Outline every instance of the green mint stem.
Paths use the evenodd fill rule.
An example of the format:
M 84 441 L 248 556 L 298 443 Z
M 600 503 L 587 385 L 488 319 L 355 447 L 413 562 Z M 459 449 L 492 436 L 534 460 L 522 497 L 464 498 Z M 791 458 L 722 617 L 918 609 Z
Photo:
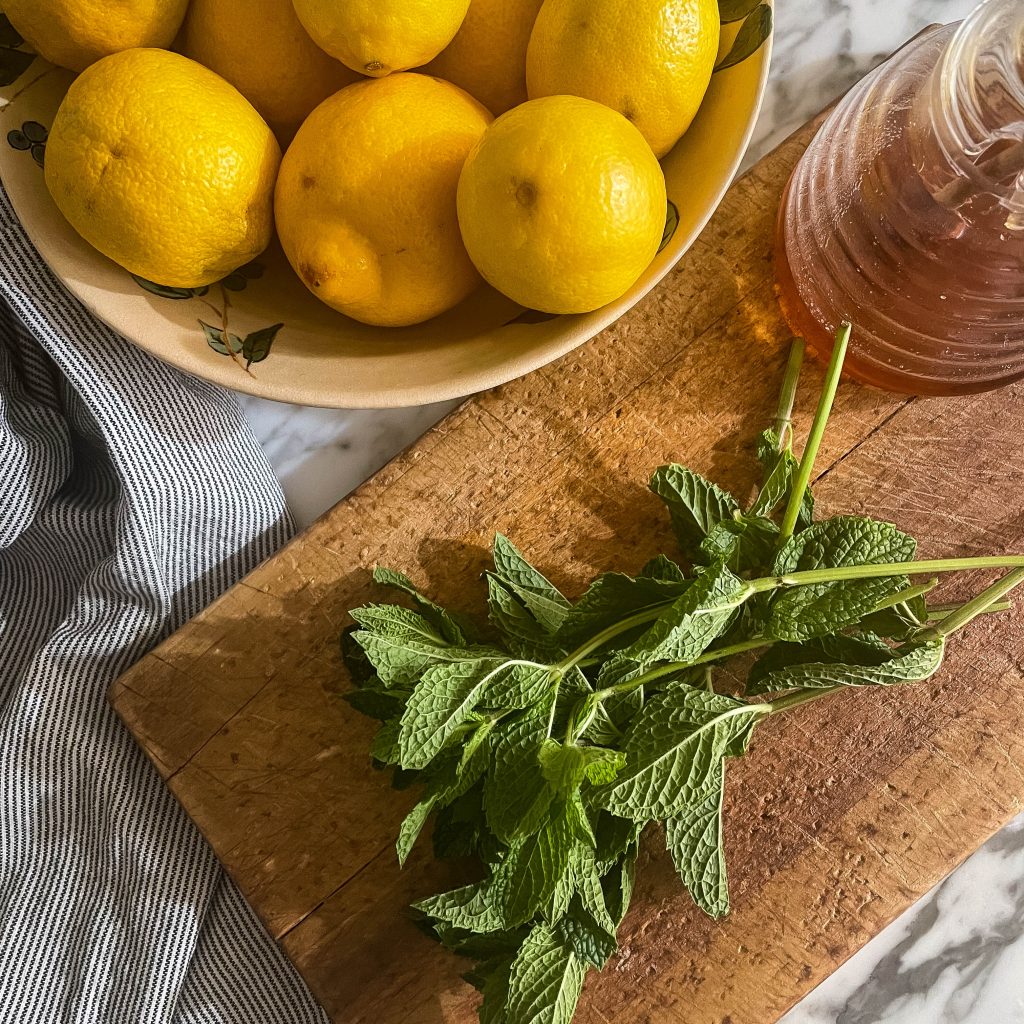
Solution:
M 608 642 L 624 632 L 657 619 L 664 610 L 673 601 L 666 601 L 621 620 L 603 630 L 552 667 L 556 672 L 563 673 L 584 663 L 588 656 Z
M 709 651 L 699 657 L 688 662 L 671 662 L 657 667 L 635 678 L 595 692 L 588 698 L 603 701 L 617 695 L 627 694 L 646 684 L 685 670 L 709 664 L 746 652 L 771 646 L 774 641 L 767 639 L 754 639 Z
M 780 530 L 779 545 L 783 544 L 793 535 L 805 493 L 809 485 L 815 460 L 823 438 L 826 425 L 833 406 L 852 330 L 851 324 L 845 321 L 836 333 L 835 342 L 818 406 L 793 486 Z
M 792 445 L 792 417 L 797 389 L 805 353 L 806 347 L 803 338 L 793 338 L 780 396 L 774 428 L 777 439 L 777 452 L 781 453 Z
M 767 705 L 769 714 L 787 711 L 797 707 L 831 695 L 842 690 L 850 688 L 841 685 L 819 689 L 801 690 L 773 701 Z
M 902 605 L 918 597 L 925 596 L 938 585 L 940 581 L 936 578 L 920 585 L 906 588 L 881 601 L 873 609 L 877 612 Z
M 960 607 L 931 627 L 939 636 L 946 637 L 962 628 L 976 617 L 989 611 L 1012 590 L 1024 582 L 1024 565 L 1009 573 L 997 581 L 976 597 Z
M 979 569 L 995 569 L 1024 568 L 1024 555 L 1008 556 L 991 556 L 847 566 L 803 571 L 783 575 L 752 580 L 747 584 L 750 594 L 767 592 L 786 587 L 906 575 L 955 572 Z
M 963 605 L 959 603 L 947 603 L 935 605 L 929 608 L 929 622 L 943 618 L 951 612 L 959 611 Z M 1013 606 L 1012 602 L 1008 600 L 1001 600 L 995 602 L 986 609 L 982 614 L 994 614 L 1001 613 L 1012 610 Z

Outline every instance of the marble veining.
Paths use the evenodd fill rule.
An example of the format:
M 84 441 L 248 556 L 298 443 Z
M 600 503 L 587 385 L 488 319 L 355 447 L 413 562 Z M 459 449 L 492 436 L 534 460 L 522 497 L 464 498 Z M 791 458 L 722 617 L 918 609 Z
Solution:
M 782 1019 L 784 1024 L 1024 1024 L 1024 815 L 1001 832 L 927 896 L 872 941 Z M 905 40 L 929 23 L 954 21 L 968 14 L 974 0 L 776 0 L 777 32 L 771 82 L 747 163 L 753 162 L 843 91 Z M 242 397 L 243 406 L 282 483 L 299 527 L 308 524 L 417 438 L 458 403 L 388 411 L 335 411 L 302 408 Z

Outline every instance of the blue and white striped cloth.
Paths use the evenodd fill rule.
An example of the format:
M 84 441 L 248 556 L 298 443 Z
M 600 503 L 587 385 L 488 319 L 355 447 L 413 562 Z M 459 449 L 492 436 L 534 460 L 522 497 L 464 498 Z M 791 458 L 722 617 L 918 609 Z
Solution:
M 0 193 L 0 1023 L 12 1024 L 321 1024 L 324 1015 L 220 868 L 212 853 L 106 702 L 110 683 L 138 658 L 284 542 L 291 528 L 281 492 L 234 399 L 159 362 L 96 322 L 50 275 Z

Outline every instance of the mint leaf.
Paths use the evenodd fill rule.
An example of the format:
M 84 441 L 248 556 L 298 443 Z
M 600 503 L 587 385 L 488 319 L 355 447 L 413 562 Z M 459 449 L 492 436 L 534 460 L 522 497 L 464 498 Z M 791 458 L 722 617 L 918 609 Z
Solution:
M 436 858 L 441 859 L 468 857 L 477 853 L 481 834 L 482 804 L 482 786 L 476 785 L 438 811 L 432 833 L 433 852 Z
M 799 468 L 799 462 L 787 448 L 779 451 L 777 434 L 771 429 L 762 433 L 758 446 L 758 457 L 765 471 L 764 481 L 757 498 L 748 513 L 752 516 L 770 517 L 774 511 L 788 502 L 794 479 Z M 804 528 L 813 523 L 814 499 L 808 488 L 804 493 L 798 518 L 799 527 Z
M 858 516 L 836 516 L 814 524 L 790 539 L 781 549 L 774 564 L 773 573 L 780 576 L 794 572 L 820 568 L 857 565 L 865 565 L 912 560 L 916 552 L 916 541 L 891 524 Z
M 529 834 L 539 827 L 555 796 L 555 792 L 544 777 L 539 760 L 541 746 L 548 737 L 547 728 L 554 696 L 502 730 L 494 748 L 494 761 L 485 783 L 484 805 L 487 824 L 496 837 L 506 843 Z
M 791 642 L 775 643 L 764 652 L 751 667 L 747 677 L 746 690 L 748 694 L 771 692 L 763 688 L 762 682 L 772 674 L 784 673 L 795 666 L 825 662 L 831 664 L 844 662 L 868 665 L 875 665 L 885 661 L 890 656 L 891 648 L 883 639 L 873 634 L 864 633 L 855 635 L 843 634 L 815 638 L 801 643 Z
M 702 793 L 665 822 L 667 847 L 682 881 L 698 906 L 713 919 L 723 916 L 729 911 L 729 897 L 723 841 L 721 814 L 724 791 L 724 759 L 719 759 L 709 774 Z
M 474 632 L 469 623 L 456 616 L 422 594 L 408 577 L 402 573 L 379 567 L 374 570 L 373 579 L 379 584 L 400 590 L 413 598 L 421 613 L 450 644 L 457 645 L 464 645 Z
M 624 730 L 616 724 L 609 715 L 607 703 L 602 703 L 597 706 L 593 719 L 584 731 L 582 737 L 588 742 L 600 746 L 613 746 L 619 744 Z
M 505 959 L 510 965 L 529 933 L 529 926 L 524 926 L 516 929 L 501 930 L 479 934 L 462 930 L 452 929 L 449 942 L 445 943 L 451 950 L 461 955 L 472 959 L 491 962 L 480 966 L 487 968 L 500 959 Z
M 423 797 L 404 820 L 400 829 L 397 848 L 400 865 L 403 866 L 429 815 L 436 808 L 445 808 L 464 797 L 481 779 L 489 765 L 491 753 L 489 743 L 493 725 L 492 719 L 479 724 L 472 732 L 462 749 L 434 762 L 429 771 L 420 776 L 426 783 Z M 480 813 L 480 800 L 478 796 L 474 804 L 476 812 Z
M 358 627 L 354 625 L 344 629 L 340 635 L 340 648 L 342 660 L 354 684 L 359 687 L 375 682 L 379 682 L 376 671 L 363 650 L 353 635 L 358 631 Z
M 599 926 L 614 938 L 618 923 L 613 918 L 607 907 L 600 874 L 595 861 L 592 855 L 588 864 L 588 870 L 581 874 L 579 882 L 579 898 L 582 906 Z
M 595 826 L 596 847 L 595 854 L 598 870 L 603 875 L 625 856 L 630 849 L 635 848 L 643 831 L 646 822 L 637 822 L 631 819 L 615 816 L 605 811 L 599 811 Z
M 735 498 L 695 472 L 675 464 L 661 466 L 652 477 L 649 488 L 667 504 L 675 532 L 685 551 L 698 546 L 715 525 L 741 514 L 741 509 Z
M 723 521 L 714 527 L 701 544 L 700 551 L 705 560 L 713 564 L 720 559 L 733 571 L 738 573 L 771 565 L 779 535 L 779 529 L 770 519 L 746 515 L 736 519 Z
M 400 866 L 404 867 L 406 861 L 434 806 L 434 798 L 428 798 L 417 803 L 402 822 L 396 846 Z
M 602 876 L 602 888 L 609 913 L 618 928 L 629 909 L 633 891 L 638 847 L 633 846 Z
M 579 895 L 571 903 L 566 914 L 560 919 L 556 927 L 556 931 L 560 939 L 567 948 L 571 949 L 578 959 L 599 970 L 603 969 L 617 950 L 618 945 L 614 927 L 610 930 L 602 926 L 582 904 Z
M 647 562 L 638 574 L 638 578 L 648 578 L 665 582 L 680 583 L 685 581 L 685 575 L 679 565 L 664 555 L 658 555 Z
M 380 636 L 397 640 L 410 640 L 436 647 L 449 646 L 448 642 L 426 618 L 406 608 L 396 605 L 368 605 L 351 611 L 350 614 L 363 630 Z
M 483 881 L 418 901 L 412 908 L 427 916 L 431 921 L 443 923 L 456 928 L 477 933 L 488 933 L 500 930 L 503 926 L 493 895 L 490 891 L 490 881 Z
M 489 662 L 470 661 L 444 665 L 435 665 L 426 671 L 410 697 L 401 721 L 399 746 L 402 768 L 423 769 L 443 748 L 457 728 L 467 720 L 474 710 L 488 681 Z
M 573 647 L 632 614 L 673 601 L 686 591 L 688 585 L 685 581 L 675 580 L 669 581 L 642 576 L 635 578 L 619 573 L 607 573 L 597 577 L 566 617 L 557 638 L 566 648 Z
M 563 798 L 567 798 L 578 790 L 585 779 L 595 785 L 610 782 L 625 764 L 625 755 L 620 751 L 591 746 L 583 747 L 573 744 L 566 745 L 549 739 L 542 745 L 539 756 L 543 775 L 552 788 Z
M 914 557 L 917 542 L 891 525 L 858 517 L 840 516 L 816 523 L 790 539 L 780 551 L 772 571 L 777 576 L 813 569 L 907 561 Z M 839 631 L 855 624 L 885 599 L 908 585 L 906 576 L 815 584 L 781 592 L 771 603 L 765 629 L 768 635 L 777 639 L 799 641 Z
M 571 901 L 576 892 L 580 875 L 586 870 L 585 866 L 588 861 L 588 849 L 583 844 L 577 843 L 570 850 L 568 867 L 557 883 L 551 897 L 541 909 L 540 914 L 548 923 L 557 924 L 567 912 Z
M 409 693 L 392 690 L 387 690 L 367 685 L 362 688 L 353 690 L 343 695 L 343 699 L 355 710 L 364 715 L 382 722 L 401 717 Z
M 507 1021 L 517 1024 L 571 1024 L 582 990 L 587 968 L 561 940 L 550 926 L 545 924 L 534 927 L 512 966 L 506 1015 Z
M 514 545 L 503 535 L 497 534 L 494 542 L 493 553 L 496 576 L 524 605 L 538 623 L 549 633 L 556 633 L 570 608 L 570 603 L 546 578 L 530 565 Z
M 586 763 L 586 756 L 583 748 L 574 744 L 565 744 L 552 740 L 546 740 L 539 751 L 539 759 L 543 776 L 557 794 L 564 799 L 579 788 L 584 778 Z
M 432 643 L 422 638 L 417 639 L 378 634 L 362 629 L 352 635 L 362 648 L 383 683 L 388 686 L 410 686 L 432 665 L 447 664 L 491 658 L 497 664 L 507 659 L 502 653 L 493 648 L 480 646 L 462 647 L 449 646 L 443 643 Z
M 700 572 L 683 593 L 654 623 L 647 631 L 622 653 L 622 657 L 643 664 L 659 661 L 688 662 L 701 655 L 726 628 L 733 615 L 747 595 L 747 585 L 733 574 L 720 560 Z
M 513 959 L 509 956 L 494 964 L 480 988 L 484 999 L 479 1008 L 479 1024 L 508 1024 L 506 1009 L 508 1003 Z
M 594 803 L 612 813 L 636 821 L 661 820 L 679 813 L 689 804 L 703 796 L 708 778 L 717 768 L 718 762 L 747 737 L 758 719 L 765 713 L 764 706 L 751 706 L 724 696 L 681 685 L 670 693 L 658 695 L 650 700 L 634 721 L 625 741 L 626 766 L 615 781 L 595 792 Z
M 375 735 L 370 748 L 371 757 L 376 761 L 385 765 L 397 765 L 399 761 L 399 744 L 400 720 L 396 719 L 384 723 Z
M 583 801 L 581 792 L 577 790 L 566 799 L 566 810 L 573 836 L 586 847 L 588 858 L 593 859 L 592 855 L 596 845 L 596 840 L 588 812 Z
M 535 660 L 554 661 L 563 654 L 563 650 L 548 631 L 534 616 L 509 586 L 492 573 L 485 573 L 488 592 L 489 619 L 498 630 L 511 650 L 520 657 Z
M 600 877 L 592 853 L 584 864 L 580 865 L 577 882 L 578 891 L 557 923 L 557 931 L 562 940 L 579 958 L 601 970 L 617 949 L 616 929 L 617 923 L 608 911 Z
M 886 648 L 884 653 L 861 640 L 859 652 L 851 651 L 857 641 L 845 636 L 842 648 L 835 653 L 835 660 L 829 660 L 830 650 L 826 644 L 816 661 L 795 661 L 787 666 L 759 671 L 747 690 L 752 693 L 775 693 L 790 689 L 804 689 L 840 686 L 886 686 L 927 680 L 940 668 L 944 656 L 945 642 L 940 637 L 907 642 L 896 648 Z M 857 662 L 847 661 L 841 656 L 856 653 Z
M 621 751 L 591 747 L 586 750 L 585 779 L 591 784 L 597 786 L 606 785 L 613 781 L 626 764 L 626 755 Z
M 547 820 L 539 830 L 514 844 L 494 874 L 490 890 L 500 909 L 504 927 L 515 927 L 532 919 L 544 905 L 550 901 L 569 867 L 573 840 L 571 825 L 565 807 L 561 805 L 553 809 Z
M 554 685 L 550 668 L 544 665 L 510 665 L 495 676 L 487 687 L 486 702 L 488 707 L 513 710 L 525 709 L 539 703 L 546 694 L 552 691 Z

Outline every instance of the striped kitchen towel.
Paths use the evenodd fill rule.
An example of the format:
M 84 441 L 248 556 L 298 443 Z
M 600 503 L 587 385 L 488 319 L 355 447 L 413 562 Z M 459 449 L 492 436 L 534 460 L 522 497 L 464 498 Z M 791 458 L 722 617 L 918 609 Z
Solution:
M 222 871 L 205 843 L 106 702 L 111 682 L 138 658 L 284 542 L 291 529 L 282 494 L 234 399 L 215 387 L 186 376 L 133 347 L 94 319 L 52 276 L 30 244 L 3 193 L 0 197 L 0 843 L 0 1021 L 4 1024 L 314 1024 L 325 1016 Z

